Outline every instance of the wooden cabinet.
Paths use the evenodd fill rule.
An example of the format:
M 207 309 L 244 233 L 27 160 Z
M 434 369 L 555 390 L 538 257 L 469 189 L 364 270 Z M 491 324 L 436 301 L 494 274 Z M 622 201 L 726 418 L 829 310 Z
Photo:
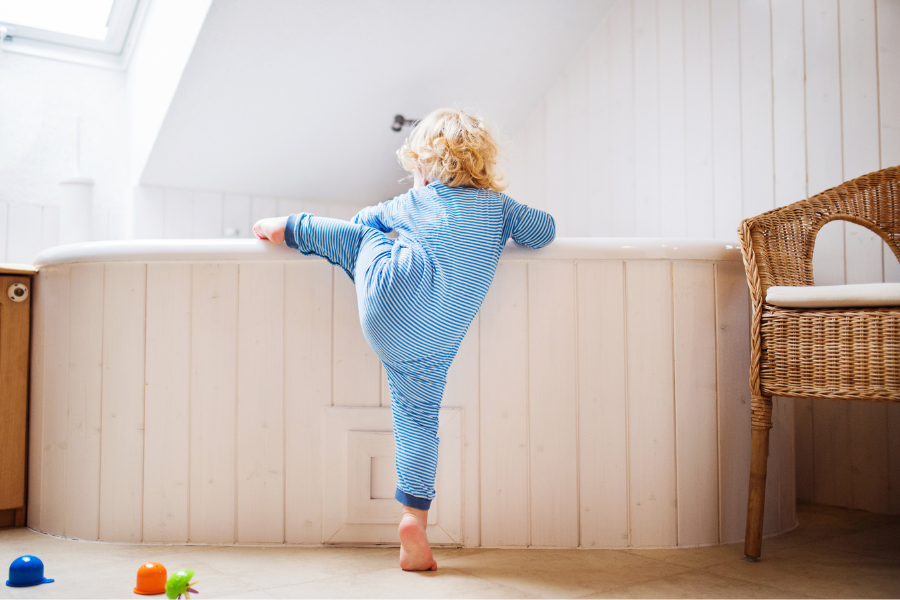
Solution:
M 26 497 L 26 460 L 30 323 L 31 292 L 33 268 L 25 266 L 0 265 L 0 526 L 24 526 Z

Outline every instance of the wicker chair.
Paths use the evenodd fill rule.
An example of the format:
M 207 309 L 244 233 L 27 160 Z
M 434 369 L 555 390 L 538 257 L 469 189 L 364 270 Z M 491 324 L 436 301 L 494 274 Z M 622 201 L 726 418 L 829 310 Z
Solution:
M 742 221 L 738 231 L 752 300 L 750 381 L 751 393 L 751 466 L 744 554 L 748 560 L 757 561 L 761 548 L 772 396 L 888 402 L 900 402 L 900 307 L 872 308 L 782 308 L 766 303 L 766 293 L 770 286 L 814 286 L 812 262 L 815 238 L 820 228 L 829 221 L 841 219 L 861 225 L 877 233 L 900 260 L 900 170 L 898 166 L 865 175 L 807 199 Z

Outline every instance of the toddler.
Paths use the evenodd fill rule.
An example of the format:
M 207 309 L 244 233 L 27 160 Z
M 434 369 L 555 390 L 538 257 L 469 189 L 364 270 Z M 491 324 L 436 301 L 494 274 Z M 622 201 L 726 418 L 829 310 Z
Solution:
M 438 454 L 438 415 L 448 369 L 469 326 L 480 307 L 493 278 L 506 239 L 537 249 L 549 244 L 555 237 L 554 220 L 548 213 L 522 205 L 500 192 L 506 187 L 496 167 L 498 148 L 485 122 L 460 110 L 441 109 L 430 114 L 416 125 L 397 154 L 404 169 L 413 175 L 414 188 L 391 200 L 363 209 L 350 222 L 303 213 L 258 221 L 253 229 L 257 237 L 319 256 L 343 268 L 355 284 L 362 330 L 369 344 L 383 362 L 389 383 L 395 438 L 397 482 L 395 497 L 404 506 L 398 533 L 401 541 L 400 565 L 403 570 L 433 570 L 437 568 L 426 537 L 427 513 L 433 497 Z M 397 240 L 385 235 L 396 230 Z

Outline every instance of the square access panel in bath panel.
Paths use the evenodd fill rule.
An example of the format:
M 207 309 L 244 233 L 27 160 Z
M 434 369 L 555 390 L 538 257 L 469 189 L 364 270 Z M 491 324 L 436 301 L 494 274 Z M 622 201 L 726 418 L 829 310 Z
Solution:
M 396 481 L 393 428 L 390 408 L 377 407 L 325 407 L 323 411 L 321 432 L 323 480 L 323 542 L 328 543 L 399 543 L 397 529 L 402 511 L 401 505 L 393 497 Z M 442 408 L 439 413 L 439 456 L 436 485 L 437 495 L 429 512 L 427 535 L 431 544 L 462 544 L 461 518 L 462 495 L 461 450 L 462 408 Z

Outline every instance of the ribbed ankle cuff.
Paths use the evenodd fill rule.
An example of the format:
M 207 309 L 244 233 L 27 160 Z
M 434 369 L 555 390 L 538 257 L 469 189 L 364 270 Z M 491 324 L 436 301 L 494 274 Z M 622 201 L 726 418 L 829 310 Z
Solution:
M 395 499 L 402 503 L 403 505 L 422 510 L 428 510 L 432 502 L 431 499 L 422 498 L 410 495 L 402 491 L 398 488 L 395 493 Z

